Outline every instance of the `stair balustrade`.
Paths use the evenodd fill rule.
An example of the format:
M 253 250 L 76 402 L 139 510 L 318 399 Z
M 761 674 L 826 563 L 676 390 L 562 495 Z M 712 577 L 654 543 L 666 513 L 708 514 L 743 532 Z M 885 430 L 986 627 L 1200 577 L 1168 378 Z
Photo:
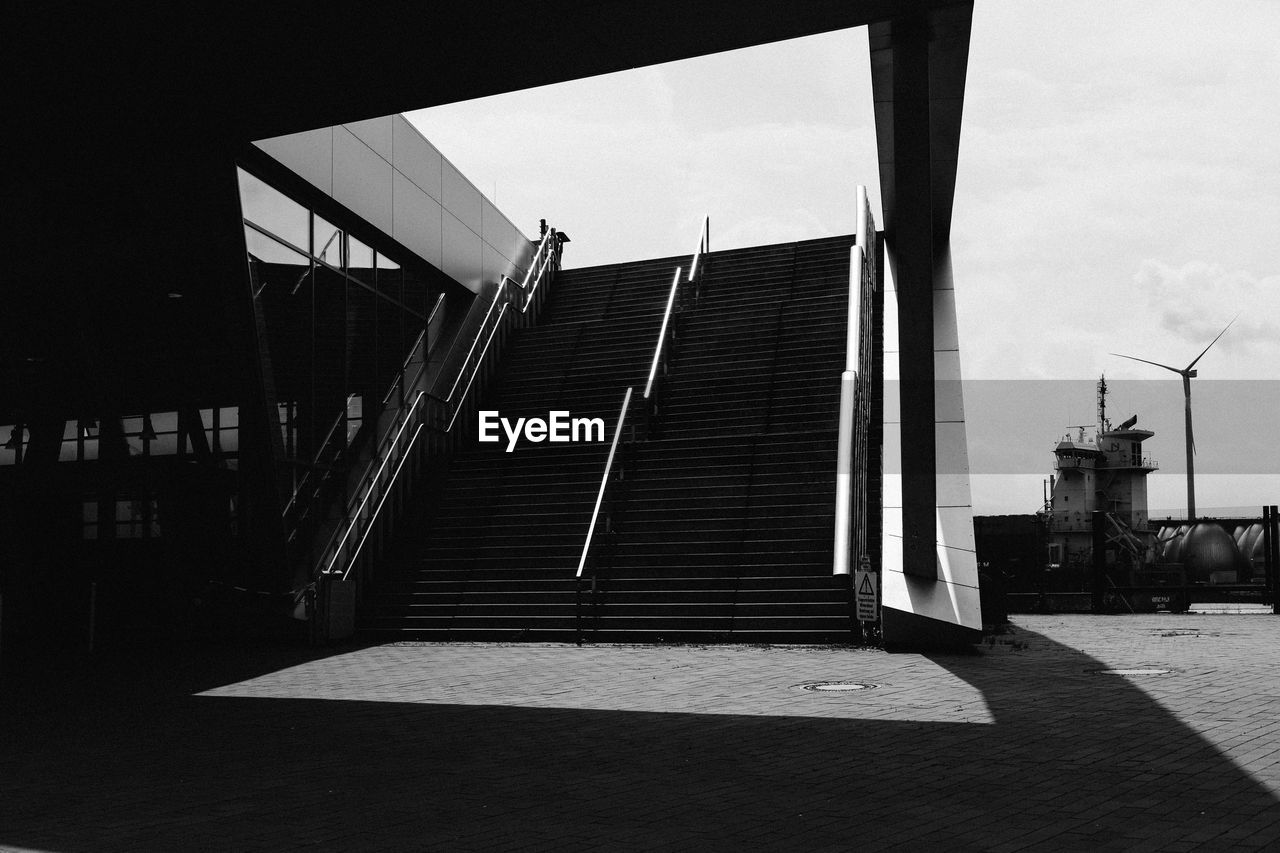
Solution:
M 633 388 L 628 385 L 622 403 L 589 526 L 576 573 L 577 587 L 575 594 L 575 616 L 578 645 L 582 639 L 582 596 L 585 570 L 591 555 L 591 547 L 601 509 L 612 486 L 624 478 L 626 466 L 617 454 L 620 439 L 625 429 L 630 428 L 630 441 L 634 441 L 634 424 L 628 425 L 627 418 L 631 403 Z M 590 572 L 591 607 L 593 616 L 598 616 L 598 584 L 596 572 Z M 613 513 L 611 507 L 606 509 L 604 521 L 604 536 L 613 532 Z
M 605 420 L 604 439 L 577 444 L 527 443 L 508 453 L 502 445 L 477 445 L 452 455 L 441 490 L 414 502 L 415 524 L 401 524 L 359 611 L 361 631 L 436 640 L 838 642 L 851 640 L 848 586 L 831 574 L 839 393 L 829 374 L 846 359 L 849 236 L 716 253 L 713 289 L 680 321 L 680 353 L 666 380 L 662 438 L 646 436 L 642 397 L 675 266 L 689 270 L 689 257 L 587 268 L 556 276 L 554 298 L 540 324 L 513 339 L 485 407 L 523 413 L 556 408 Z M 624 421 L 603 498 L 600 489 L 617 420 Z M 633 388 L 625 416 L 619 416 L 627 385 Z M 582 562 L 587 526 L 592 538 Z
M 704 255 L 709 252 L 709 217 L 704 217 L 697 247 L 693 255 L 686 278 L 682 267 L 677 267 L 670 288 L 660 330 L 643 396 L 646 415 L 646 435 L 654 435 L 657 429 L 660 397 L 664 379 L 668 375 L 677 344 L 678 317 L 685 311 L 696 307 L 701 293 L 702 281 L 706 266 Z M 582 642 L 582 625 L 581 604 L 584 571 L 587 566 L 600 509 L 612 484 L 624 476 L 625 466 L 619 464 L 614 475 L 615 456 L 631 402 L 633 389 L 629 386 L 626 390 L 621 410 L 576 574 L 575 617 L 578 644 Z M 598 573 L 590 572 L 591 609 L 593 617 L 598 617 L 599 603 Z M 605 535 L 611 534 L 613 513 L 608 511 L 605 518 Z M 635 431 L 632 423 L 629 443 L 634 442 Z
M 365 457 L 347 461 L 347 495 L 323 545 L 315 551 L 310 583 L 294 593 L 295 603 L 316 604 L 316 596 L 328 594 L 333 583 L 364 580 L 359 570 L 361 557 L 369 557 L 371 549 L 366 547 L 371 540 L 380 544 L 395 522 L 395 516 L 406 500 L 414 478 L 401 476 L 407 467 L 411 472 L 421 466 L 425 442 L 419 441 L 424 431 L 449 436 L 461 414 L 498 333 L 514 305 L 523 314 L 528 310 L 543 279 L 552 278 L 559 267 L 560 245 L 555 229 L 549 230 L 539 245 L 521 282 L 503 275 L 445 394 L 436 394 L 432 389 L 439 383 L 428 376 L 428 343 L 425 331 L 419 336 L 390 389 L 383 398 L 383 411 L 377 417 L 377 440 Z M 285 513 L 299 515 L 292 499 Z M 327 476 L 339 470 L 336 464 L 328 467 Z M 337 422 L 329 435 L 337 434 Z
M 647 428 L 650 433 L 655 433 L 660 426 L 658 419 L 664 381 L 670 370 L 670 366 L 678 344 L 678 321 L 681 314 L 686 310 L 696 307 L 699 300 L 706 265 L 703 255 L 709 253 L 709 217 L 704 217 L 697 248 L 691 262 L 687 278 L 682 280 L 683 269 L 677 267 L 671 286 L 643 397 L 646 407 Z

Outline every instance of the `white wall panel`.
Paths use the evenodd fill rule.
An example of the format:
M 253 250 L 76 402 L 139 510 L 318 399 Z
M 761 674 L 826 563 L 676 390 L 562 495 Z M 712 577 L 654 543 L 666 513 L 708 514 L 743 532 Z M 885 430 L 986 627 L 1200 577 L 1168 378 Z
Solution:
M 481 193 L 446 159 L 442 164 L 441 171 L 442 179 L 442 206 L 478 235 L 482 233 Z
M 981 630 L 981 608 L 979 591 L 976 587 L 943 582 L 924 581 L 906 576 L 900 571 L 886 571 L 882 577 L 882 600 L 883 606 L 924 617 L 976 630 Z M 897 562 L 901 565 L 901 539 L 897 543 Z M 901 642 L 906 638 L 896 638 L 896 642 Z M 973 571 L 976 577 L 976 563 Z
M 442 213 L 442 258 L 441 269 L 448 275 L 473 292 L 479 293 L 484 282 L 482 275 L 483 254 L 481 248 L 482 244 L 479 235 L 457 219 L 447 210 Z
M 438 202 L 442 199 L 441 186 L 441 173 L 442 157 L 439 151 L 419 134 L 415 128 L 400 114 L 393 117 L 393 144 L 396 155 L 393 162 L 397 170 Z
M 510 262 L 521 274 L 527 269 L 527 265 L 532 249 L 530 242 L 508 218 L 498 210 L 490 200 L 485 197 L 482 201 L 482 239 Z
M 392 115 L 365 120 L 344 125 L 351 133 L 364 142 L 385 160 L 393 163 L 393 132 Z
M 329 195 L 333 193 L 333 128 L 323 128 L 259 141 L 255 145 L 307 181 Z
M 939 508 L 956 507 L 971 507 L 971 488 L 969 476 L 965 474 L 939 474 L 936 478 L 937 500 Z M 951 544 L 949 539 L 947 544 Z
M 511 262 L 489 244 L 482 241 L 482 273 L 485 281 L 499 281 L 504 274 L 515 279 L 515 271 Z
M 442 267 L 442 212 L 439 203 L 397 170 L 394 174 L 394 237 L 437 268 Z
M 393 231 L 392 187 L 392 165 L 344 127 L 336 127 L 333 132 L 334 138 L 333 197 L 379 229 L 389 234 Z
M 938 580 L 911 578 L 903 572 L 900 408 L 896 294 L 890 281 L 885 296 L 885 378 L 882 572 L 882 606 L 974 630 L 982 627 L 974 541 L 968 459 L 955 306 L 951 269 L 949 259 L 936 276 L 934 298 L 935 446 L 937 457 L 937 528 Z M 893 642 L 910 642 L 910 638 L 896 637 Z
M 975 546 L 971 506 L 938 507 L 938 529 L 939 541 L 950 549 L 962 551 L 973 554 Z M 975 560 L 973 574 L 965 575 L 957 572 L 948 580 L 977 587 L 976 564 Z
M 432 146 L 403 116 L 396 115 L 255 142 L 276 160 L 475 293 L 493 286 L 502 274 L 523 276 L 534 249 L 528 237 Z

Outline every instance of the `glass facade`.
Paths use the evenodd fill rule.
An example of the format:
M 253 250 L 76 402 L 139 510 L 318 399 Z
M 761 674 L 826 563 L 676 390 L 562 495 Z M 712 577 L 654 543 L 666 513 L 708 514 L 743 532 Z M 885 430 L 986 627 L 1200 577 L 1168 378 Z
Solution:
M 288 470 L 282 472 L 282 484 L 295 498 L 303 484 L 316 480 L 309 473 L 333 466 L 349 446 L 359 441 L 362 427 L 380 411 L 388 389 L 397 381 L 403 362 L 426 325 L 430 305 L 439 293 L 423 276 L 243 169 L 239 177 L 249 270 L 271 382 Z
M 137 458 L 168 457 L 185 457 L 193 453 L 188 434 L 181 430 L 179 412 L 171 410 L 124 416 L 120 420 L 120 428 L 128 456 Z M 232 406 L 198 410 L 207 443 L 225 467 L 236 468 L 239 448 L 239 407 Z M 93 462 L 99 459 L 100 426 L 97 420 L 82 420 L 66 421 L 58 456 L 58 462 Z M 18 460 L 17 448 L 0 449 L 0 466 L 15 464 Z M 11 435 L 14 427 L 0 426 L 0 435 Z M 30 442 L 30 431 L 23 431 L 24 445 Z

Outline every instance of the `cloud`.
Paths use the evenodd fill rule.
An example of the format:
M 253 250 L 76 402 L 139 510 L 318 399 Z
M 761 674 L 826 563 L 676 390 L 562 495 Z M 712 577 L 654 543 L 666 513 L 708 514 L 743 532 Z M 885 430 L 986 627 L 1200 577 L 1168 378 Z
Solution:
M 1260 278 L 1241 270 L 1230 271 L 1220 264 L 1191 260 L 1178 268 L 1151 258 L 1143 261 L 1133 279 L 1138 291 L 1146 301 L 1148 315 L 1158 317 L 1160 326 L 1194 347 L 1207 345 L 1238 314 L 1229 332 L 1215 345 L 1225 351 L 1261 354 L 1265 352 L 1275 354 L 1280 338 L 1280 274 Z

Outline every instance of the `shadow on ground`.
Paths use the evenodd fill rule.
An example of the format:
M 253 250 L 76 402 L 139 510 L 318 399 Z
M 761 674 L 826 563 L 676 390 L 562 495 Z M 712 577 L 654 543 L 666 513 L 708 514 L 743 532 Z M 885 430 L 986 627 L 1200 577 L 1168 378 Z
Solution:
M 900 847 L 958 850 L 1131 850 L 1144 841 L 1153 849 L 1260 849 L 1280 842 L 1280 807 L 1269 791 L 1129 681 L 1085 672 L 1103 664 L 1025 630 L 1020 637 L 1047 654 L 1022 655 L 1006 650 L 932 659 L 983 691 L 995 725 L 341 701 L 193 696 L 194 691 L 308 659 L 296 650 L 207 654 L 204 659 L 116 660 L 88 671 L 7 679 L 0 708 L 5 743 L 0 753 L 0 844 L 49 851 L 177 849 L 509 849 L 870 850 Z

